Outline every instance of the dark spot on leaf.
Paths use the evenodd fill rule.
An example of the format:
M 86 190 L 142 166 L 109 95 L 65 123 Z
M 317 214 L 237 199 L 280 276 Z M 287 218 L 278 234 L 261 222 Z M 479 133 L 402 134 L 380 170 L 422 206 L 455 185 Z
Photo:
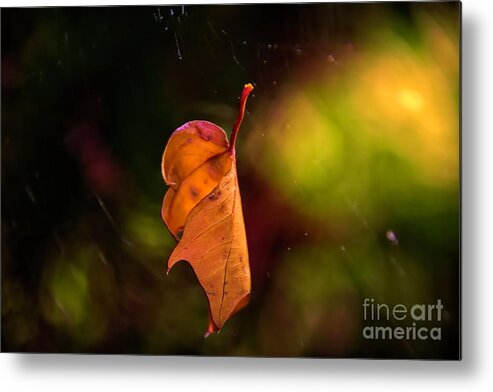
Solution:
M 196 198 L 198 196 L 198 192 L 196 188 L 192 186 L 188 189 L 190 190 L 190 195 L 191 193 L 192 198 Z

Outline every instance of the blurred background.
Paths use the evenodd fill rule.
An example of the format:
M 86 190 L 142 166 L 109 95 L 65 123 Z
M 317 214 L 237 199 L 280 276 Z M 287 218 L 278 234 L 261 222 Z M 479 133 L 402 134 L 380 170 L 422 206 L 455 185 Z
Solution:
M 2 351 L 221 355 L 413 358 L 457 358 L 459 350 L 460 297 L 459 198 L 459 3 L 385 3 L 223 6 L 194 6 L 2 9 L 1 97 L 2 315 Z M 181 262 L 165 277 L 165 263 L 175 243 L 159 216 L 166 188 L 160 173 L 161 154 L 172 131 L 190 119 L 206 119 L 220 125 L 229 134 L 236 117 L 242 86 L 250 81 L 255 86 L 237 143 L 238 171 L 252 271 L 252 297 L 250 305 L 233 317 L 219 334 L 203 339 L 208 319 L 207 301 L 189 265 Z M 441 341 L 370 341 L 362 338 L 362 304 L 365 297 L 387 304 L 435 303 L 439 297 L 445 308 Z

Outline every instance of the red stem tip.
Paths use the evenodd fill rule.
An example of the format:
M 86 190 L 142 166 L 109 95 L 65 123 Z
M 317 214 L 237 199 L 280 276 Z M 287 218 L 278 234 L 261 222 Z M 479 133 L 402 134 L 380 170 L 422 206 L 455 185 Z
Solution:
M 238 131 L 243 119 L 245 111 L 246 103 L 248 97 L 251 92 L 254 88 L 252 84 L 249 83 L 244 86 L 241 96 L 240 101 L 240 108 L 239 113 L 237 117 L 232 131 L 229 149 L 232 155 L 235 151 L 235 144 Z

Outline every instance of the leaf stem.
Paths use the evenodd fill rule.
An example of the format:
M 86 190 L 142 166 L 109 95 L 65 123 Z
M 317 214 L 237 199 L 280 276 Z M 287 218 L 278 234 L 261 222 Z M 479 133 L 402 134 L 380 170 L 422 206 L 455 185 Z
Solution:
M 248 97 L 253 88 L 252 84 L 249 83 L 244 85 L 240 100 L 240 108 L 239 113 L 236 119 L 231 135 L 229 150 L 232 156 L 235 154 L 235 144 L 238 131 L 243 119 L 245 111 L 246 103 Z

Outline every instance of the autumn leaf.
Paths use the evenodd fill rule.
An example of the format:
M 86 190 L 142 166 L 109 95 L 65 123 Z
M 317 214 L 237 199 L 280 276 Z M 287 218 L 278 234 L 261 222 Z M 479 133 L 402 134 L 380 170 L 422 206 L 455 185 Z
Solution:
M 208 121 L 190 121 L 174 131 L 167 144 L 162 158 L 162 175 L 169 188 L 164 198 L 161 212 L 164 222 L 178 243 L 168 259 L 168 272 L 178 261 L 185 260 L 191 265 L 208 299 L 210 320 L 206 335 L 220 330 L 228 319 L 247 304 L 249 300 L 251 285 L 247 243 L 236 166 L 235 145 L 236 137 L 244 115 L 247 97 L 254 88 L 250 83 L 244 86 L 240 102 L 240 111 L 233 127 L 230 144 L 223 129 Z

